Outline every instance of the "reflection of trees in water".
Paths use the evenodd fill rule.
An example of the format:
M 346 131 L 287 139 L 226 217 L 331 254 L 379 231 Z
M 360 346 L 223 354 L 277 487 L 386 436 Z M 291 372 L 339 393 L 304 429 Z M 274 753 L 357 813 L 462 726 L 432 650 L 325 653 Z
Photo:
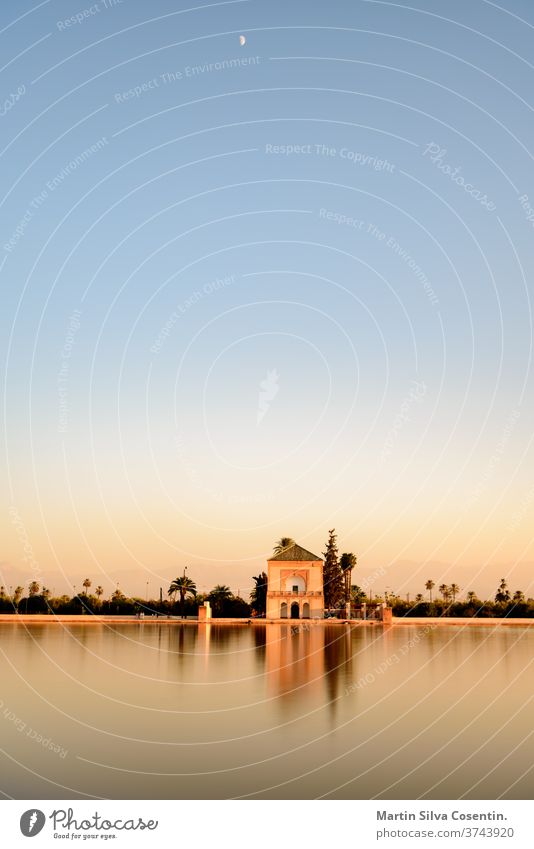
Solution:
M 217 658 L 222 660 L 227 659 L 234 653 L 238 653 L 243 657 L 247 656 L 247 663 L 251 653 L 254 658 L 256 651 L 264 652 L 265 640 L 265 628 L 245 625 L 221 625 L 206 623 L 192 629 L 199 638 L 197 652 L 204 655 L 209 654 L 216 662 Z
M 263 651 L 265 650 L 266 642 L 266 629 L 265 625 L 253 625 L 254 638 L 254 642 L 256 646 Z
M 238 649 L 241 642 L 239 632 L 246 626 L 233 626 L 210 625 L 211 633 L 211 645 L 213 654 L 219 654 L 226 653 L 233 648 Z
M 198 637 L 198 630 L 196 626 L 182 625 L 174 625 L 160 626 L 160 647 L 163 636 L 163 632 L 167 630 L 167 646 L 169 651 L 176 655 L 181 664 L 188 656 L 196 653 Z
M 94 629 L 100 627 L 92 625 L 90 626 L 76 625 L 73 627 L 66 626 L 63 630 L 63 634 L 68 636 L 72 640 L 82 647 L 87 647 L 89 641 L 96 642 L 94 639 L 96 634 Z M 124 632 L 124 629 L 112 627 L 109 630 L 109 636 L 112 642 L 116 642 L 120 641 Z M 39 633 L 32 630 L 32 636 L 39 636 Z M 100 628 L 100 638 L 103 634 L 103 630 Z M 108 632 L 106 628 L 106 638 L 108 638 Z
M 177 624 L 159 626 L 158 645 L 161 651 L 160 657 L 162 661 L 165 676 L 171 680 L 179 682 L 193 680 L 198 663 L 198 654 L 203 652 L 202 639 L 196 626 Z
M 330 709 L 334 714 L 337 707 L 337 700 L 345 688 L 347 680 L 351 680 L 353 676 L 352 641 L 351 629 L 348 625 L 344 627 L 324 625 L 324 657 L 325 683 Z
M 259 672 L 263 672 L 266 654 L 266 625 L 252 625 L 253 637 L 253 641 L 255 650 L 254 655 L 255 661 Z

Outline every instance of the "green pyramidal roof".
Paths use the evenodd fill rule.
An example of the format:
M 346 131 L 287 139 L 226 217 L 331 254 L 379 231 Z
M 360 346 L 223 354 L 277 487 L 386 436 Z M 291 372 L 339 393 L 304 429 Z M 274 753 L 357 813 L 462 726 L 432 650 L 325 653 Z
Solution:
M 295 543 L 282 551 L 280 554 L 268 558 L 268 562 L 277 561 L 285 562 L 304 561 L 320 561 L 323 559 L 314 554 Z

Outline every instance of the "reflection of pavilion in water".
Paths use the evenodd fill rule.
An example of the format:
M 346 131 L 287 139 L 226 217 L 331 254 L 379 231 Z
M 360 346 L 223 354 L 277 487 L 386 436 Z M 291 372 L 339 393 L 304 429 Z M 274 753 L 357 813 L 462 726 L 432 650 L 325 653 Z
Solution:
M 265 661 L 265 668 L 268 690 L 271 694 L 292 696 L 297 700 L 308 698 L 322 691 L 332 706 L 343 691 L 347 680 L 353 680 L 352 663 L 352 636 L 350 628 L 341 629 L 337 626 L 330 626 L 309 621 L 292 624 L 274 624 L 266 626 Z

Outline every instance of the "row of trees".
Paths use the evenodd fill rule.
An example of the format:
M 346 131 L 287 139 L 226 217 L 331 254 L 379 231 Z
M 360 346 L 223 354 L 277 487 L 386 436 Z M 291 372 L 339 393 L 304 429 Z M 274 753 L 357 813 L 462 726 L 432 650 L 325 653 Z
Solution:
M 506 579 L 502 577 L 493 599 L 496 604 L 505 604 L 511 601 L 518 602 L 523 602 L 525 599 L 524 593 L 520 590 L 516 590 L 512 596 L 507 584 Z M 443 601 L 455 603 L 461 589 L 456 583 L 449 585 L 443 583 L 437 588 L 442 597 Z M 429 594 L 429 602 L 433 602 L 432 592 L 436 585 L 432 578 L 426 581 L 425 588 Z M 477 598 L 475 591 L 469 591 L 466 595 L 467 601 L 471 602 Z M 416 602 L 421 602 L 425 599 L 421 593 L 416 596 Z
M 468 593 L 468 599 L 457 601 L 438 599 L 432 602 L 418 600 L 418 596 L 413 603 L 396 597 L 389 600 L 395 616 L 422 617 L 440 617 L 444 616 L 455 617 L 502 618 L 534 618 L 534 598 L 526 599 L 522 593 L 506 602 L 496 602 L 492 600 L 481 600 L 473 593 Z
M 64 614 L 76 614 L 84 612 L 114 613 L 119 605 L 130 602 L 132 607 L 140 600 L 126 598 L 122 592 L 117 588 L 109 599 L 102 600 L 104 589 L 98 585 L 94 594 L 87 593 L 91 583 L 88 578 L 84 584 L 84 592 L 71 596 L 64 594 L 57 596 L 53 596 L 50 590 L 45 586 L 41 588 L 38 582 L 34 581 L 29 583 L 27 595 L 23 586 L 17 586 L 12 593 L 7 594 L 4 586 L 0 587 L 0 612 L 7 613 L 16 612 L 26 614 L 54 612 Z
M 511 602 L 516 603 L 521 603 L 525 601 L 525 596 L 522 590 L 517 590 L 512 594 L 509 589 L 506 579 L 503 577 L 500 582 L 494 596 L 494 600 L 485 600 L 484 603 L 507 604 Z M 448 585 L 443 583 L 437 588 L 442 601 L 446 604 L 455 604 L 462 589 L 455 583 Z M 428 599 L 430 604 L 439 603 L 439 600 L 433 597 L 433 591 L 436 586 L 435 582 L 431 578 L 425 582 L 425 588 L 428 593 Z M 471 590 L 466 593 L 465 599 L 467 603 L 481 602 L 475 591 Z M 401 600 L 399 595 L 390 590 L 385 595 L 385 600 L 392 604 Z M 414 603 L 421 603 L 425 601 L 423 593 L 419 593 L 415 596 Z M 410 601 L 409 594 L 406 602 Z
M 197 593 L 195 583 L 185 575 L 185 584 L 182 576 L 171 583 L 166 599 L 148 601 L 137 597 L 128 597 L 118 587 L 109 598 L 102 598 L 103 592 L 102 587 L 97 587 L 94 594 L 89 592 L 92 582 L 88 579 L 83 583 L 84 591 L 78 594 L 53 596 L 46 587 L 41 588 L 38 582 L 33 581 L 29 584 L 27 594 L 23 586 L 19 586 L 10 594 L 6 593 L 5 587 L 0 587 L 0 612 L 7 613 L 35 614 L 52 612 L 59 614 L 79 615 L 84 613 L 104 615 L 132 615 L 143 612 L 147 615 L 154 614 L 192 616 L 197 614 L 198 606 L 209 600 L 215 615 L 223 617 L 245 617 L 250 615 L 251 607 L 245 600 L 233 594 L 227 585 L 217 585 L 207 594 Z
M 428 601 L 422 593 L 418 593 L 412 601 L 408 595 L 405 599 L 393 591 L 385 592 L 384 596 L 376 595 L 370 599 L 359 586 L 352 586 L 352 599 L 355 604 L 385 602 L 392 607 L 395 616 L 426 616 L 431 617 L 446 616 L 487 618 L 491 617 L 534 618 L 534 598 L 526 598 L 522 590 L 510 591 L 506 580 L 503 576 L 492 599 L 480 599 L 475 591 L 468 591 L 463 600 L 457 600 L 462 590 L 456 583 L 448 585 L 443 583 L 437 587 L 438 598 L 433 592 L 437 585 L 431 578 L 424 583 L 428 594 Z

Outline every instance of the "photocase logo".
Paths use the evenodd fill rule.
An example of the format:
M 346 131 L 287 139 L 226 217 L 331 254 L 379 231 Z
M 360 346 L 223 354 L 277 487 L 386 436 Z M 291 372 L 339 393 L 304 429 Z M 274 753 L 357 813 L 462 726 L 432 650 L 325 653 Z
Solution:
M 258 401 L 257 426 L 261 423 L 270 406 L 270 402 L 275 398 L 279 390 L 279 384 L 278 386 L 279 377 L 276 369 L 267 372 L 267 376 L 264 380 L 260 382 L 260 389 Z
M 30 809 L 23 813 L 20 819 L 20 828 L 23 835 L 27 837 L 32 837 L 40 833 L 44 826 L 46 821 L 45 813 L 37 809 Z

